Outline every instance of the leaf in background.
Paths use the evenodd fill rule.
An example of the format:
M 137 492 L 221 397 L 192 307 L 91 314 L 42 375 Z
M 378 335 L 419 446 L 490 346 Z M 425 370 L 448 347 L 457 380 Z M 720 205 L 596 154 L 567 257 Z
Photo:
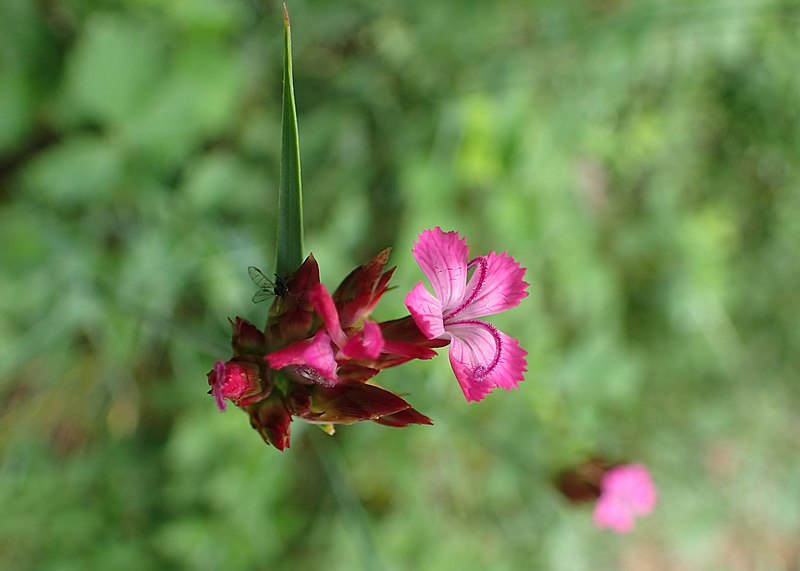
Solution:
M 163 68 L 163 39 L 157 35 L 157 31 L 129 19 L 109 14 L 98 14 L 90 18 L 75 48 L 68 55 L 68 69 L 66 85 L 68 103 L 74 106 L 71 112 L 76 111 L 85 117 L 114 124 L 123 123 L 142 106 L 142 101 L 149 98 L 153 86 L 158 80 Z
M 152 87 L 151 94 L 123 123 L 123 137 L 126 142 L 162 168 L 177 168 L 184 165 L 188 158 L 209 140 L 224 136 L 235 122 L 245 74 L 241 59 L 218 42 L 184 43 L 172 52 L 170 65 L 165 66 L 162 77 Z
M 34 194 L 58 206 L 90 204 L 97 206 L 99 202 L 110 199 L 117 188 L 122 176 L 123 160 L 119 148 L 111 144 L 106 138 L 87 135 L 74 135 L 73 137 L 46 150 L 25 166 L 25 183 Z

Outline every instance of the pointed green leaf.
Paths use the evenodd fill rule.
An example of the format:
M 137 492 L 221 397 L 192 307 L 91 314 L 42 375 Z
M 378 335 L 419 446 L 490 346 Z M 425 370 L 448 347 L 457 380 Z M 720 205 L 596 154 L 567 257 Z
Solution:
M 276 273 L 281 275 L 293 272 L 303 263 L 303 241 L 302 202 L 301 174 L 298 131 L 293 84 L 291 48 L 291 33 L 288 12 L 284 3 L 285 56 L 284 61 L 281 163 L 279 198 L 279 210 L 276 267 Z

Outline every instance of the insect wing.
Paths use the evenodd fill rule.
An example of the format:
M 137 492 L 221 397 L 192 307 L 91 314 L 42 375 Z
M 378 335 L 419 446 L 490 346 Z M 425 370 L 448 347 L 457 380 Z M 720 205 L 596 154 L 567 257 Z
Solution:
M 252 266 L 248 266 L 248 273 L 253 283 L 261 289 L 270 289 L 273 287 L 273 283 L 259 268 Z
M 268 299 L 273 296 L 272 292 L 264 290 L 259 290 L 251 298 L 253 303 L 259 303 Z
M 264 272 L 253 266 L 248 266 L 248 274 L 255 285 L 259 288 L 252 298 L 252 303 L 259 303 L 275 295 L 275 286 L 273 282 L 262 273 Z

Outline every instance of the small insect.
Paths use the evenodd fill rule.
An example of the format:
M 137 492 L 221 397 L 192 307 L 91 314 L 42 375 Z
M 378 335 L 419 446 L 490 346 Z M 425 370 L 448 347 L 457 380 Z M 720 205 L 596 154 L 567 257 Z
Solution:
M 286 279 L 276 273 L 274 280 L 269 279 L 261 270 L 253 266 L 248 266 L 248 273 L 251 279 L 258 288 L 252 299 L 252 303 L 259 303 L 271 297 L 285 297 L 289 292 L 288 285 Z

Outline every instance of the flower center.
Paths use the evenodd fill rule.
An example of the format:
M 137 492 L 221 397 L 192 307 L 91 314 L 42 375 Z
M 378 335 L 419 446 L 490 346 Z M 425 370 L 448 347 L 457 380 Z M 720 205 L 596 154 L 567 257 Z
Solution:
M 445 324 L 453 323 L 451 319 L 466 309 L 475 299 L 481 291 L 484 285 L 488 268 L 488 264 L 484 255 L 469 262 L 467 268 L 469 269 L 477 265 L 474 276 L 476 280 L 475 286 L 469 296 L 463 300 L 461 304 L 455 309 L 444 316 L 444 320 Z
M 494 356 L 488 364 L 482 364 L 476 365 L 470 373 L 473 379 L 477 381 L 481 381 L 486 377 L 491 374 L 498 365 L 502 354 L 503 342 L 499 332 L 495 327 L 488 323 L 476 320 L 462 320 L 464 321 L 450 322 L 450 324 L 465 324 L 470 326 L 479 327 L 489 332 L 493 339 L 495 346 Z

